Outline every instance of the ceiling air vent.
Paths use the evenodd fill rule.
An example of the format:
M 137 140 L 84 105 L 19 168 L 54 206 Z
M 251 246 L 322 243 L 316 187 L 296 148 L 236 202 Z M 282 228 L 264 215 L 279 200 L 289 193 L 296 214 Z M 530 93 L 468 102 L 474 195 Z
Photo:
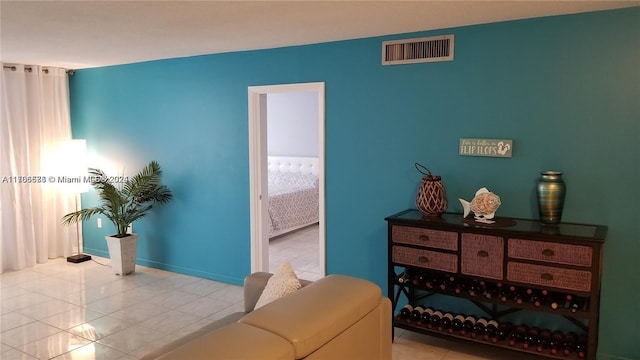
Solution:
M 454 53 L 453 49 L 454 41 L 454 35 L 446 35 L 442 36 L 386 41 L 382 42 L 382 65 L 408 64 L 425 62 L 452 61 Z

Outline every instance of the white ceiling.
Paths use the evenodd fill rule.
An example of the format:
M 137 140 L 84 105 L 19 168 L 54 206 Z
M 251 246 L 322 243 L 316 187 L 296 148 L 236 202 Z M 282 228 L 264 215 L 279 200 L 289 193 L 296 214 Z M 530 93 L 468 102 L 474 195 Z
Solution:
M 308 44 L 510 20 L 636 6 L 640 6 L 640 1 L 529 1 L 523 0 L 501 1 L 478 0 L 472 1 L 202 1 L 177 0 L 173 1 L 24 1 L 0 0 L 0 61 L 6 63 L 49 65 L 75 69 L 197 55 Z

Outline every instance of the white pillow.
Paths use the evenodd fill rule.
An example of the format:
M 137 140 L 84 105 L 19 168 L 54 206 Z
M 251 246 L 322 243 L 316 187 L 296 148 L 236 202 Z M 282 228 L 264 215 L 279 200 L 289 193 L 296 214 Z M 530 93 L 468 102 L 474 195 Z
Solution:
M 301 288 L 301 284 L 291 266 L 288 260 L 285 260 L 275 274 L 268 279 L 266 286 L 256 304 L 255 309 L 263 306 L 270 302 L 286 295 L 292 293 Z

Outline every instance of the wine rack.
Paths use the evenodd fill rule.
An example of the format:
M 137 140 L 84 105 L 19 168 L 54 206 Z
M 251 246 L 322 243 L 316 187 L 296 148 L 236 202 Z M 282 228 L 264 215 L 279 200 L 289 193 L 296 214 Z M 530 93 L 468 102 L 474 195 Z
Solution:
M 607 230 L 606 226 L 566 223 L 550 226 L 536 221 L 523 219 L 497 218 L 496 224 L 485 224 L 462 218 L 461 214 L 444 213 L 440 217 L 426 218 L 417 210 L 409 209 L 386 218 L 388 225 L 388 294 L 394 308 L 393 326 L 422 333 L 481 343 L 550 358 L 595 360 L 597 349 L 602 251 Z M 489 336 L 471 336 L 468 331 L 458 331 L 433 325 L 427 320 L 419 320 L 405 317 L 399 313 L 403 305 L 429 307 L 430 296 L 435 294 L 466 299 L 481 311 L 490 322 L 500 324 L 505 316 L 523 310 L 553 314 L 550 318 L 559 322 L 546 324 L 539 344 L 529 347 L 529 343 L 514 344 L 516 329 L 530 329 L 526 324 L 514 324 L 504 338 Z M 554 328 L 563 320 L 568 320 L 582 331 L 574 336 L 577 349 L 564 349 L 561 353 L 546 347 L 548 333 L 560 336 Z M 536 333 L 541 330 L 532 326 L 531 332 Z M 449 309 L 436 309 L 445 314 Z

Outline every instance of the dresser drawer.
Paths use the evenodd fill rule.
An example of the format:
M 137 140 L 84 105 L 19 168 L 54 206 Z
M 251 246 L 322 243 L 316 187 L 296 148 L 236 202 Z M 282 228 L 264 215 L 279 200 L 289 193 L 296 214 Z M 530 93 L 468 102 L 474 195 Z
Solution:
M 548 266 L 519 263 L 517 262 L 509 262 L 507 265 L 507 279 L 510 281 L 533 284 L 549 287 L 554 287 L 569 290 L 588 292 L 591 290 L 592 273 L 588 271 L 568 269 Z
M 508 257 L 515 258 L 542 261 L 561 264 L 565 264 L 589 267 L 592 265 L 593 248 L 587 246 L 536 241 L 517 239 L 508 239 Z
M 400 226 L 393 226 L 392 231 L 392 241 L 396 243 L 400 243 L 424 246 L 455 251 L 458 249 L 458 236 L 456 232 L 452 232 L 433 230 L 421 228 Z
M 464 274 L 478 276 L 500 280 L 503 278 L 504 250 L 504 241 L 502 237 L 489 236 L 463 233 L 461 239 L 461 272 Z
M 444 271 L 453 273 L 457 272 L 457 263 L 458 259 L 457 255 L 437 252 L 400 246 L 392 246 L 392 261 L 395 263 Z

